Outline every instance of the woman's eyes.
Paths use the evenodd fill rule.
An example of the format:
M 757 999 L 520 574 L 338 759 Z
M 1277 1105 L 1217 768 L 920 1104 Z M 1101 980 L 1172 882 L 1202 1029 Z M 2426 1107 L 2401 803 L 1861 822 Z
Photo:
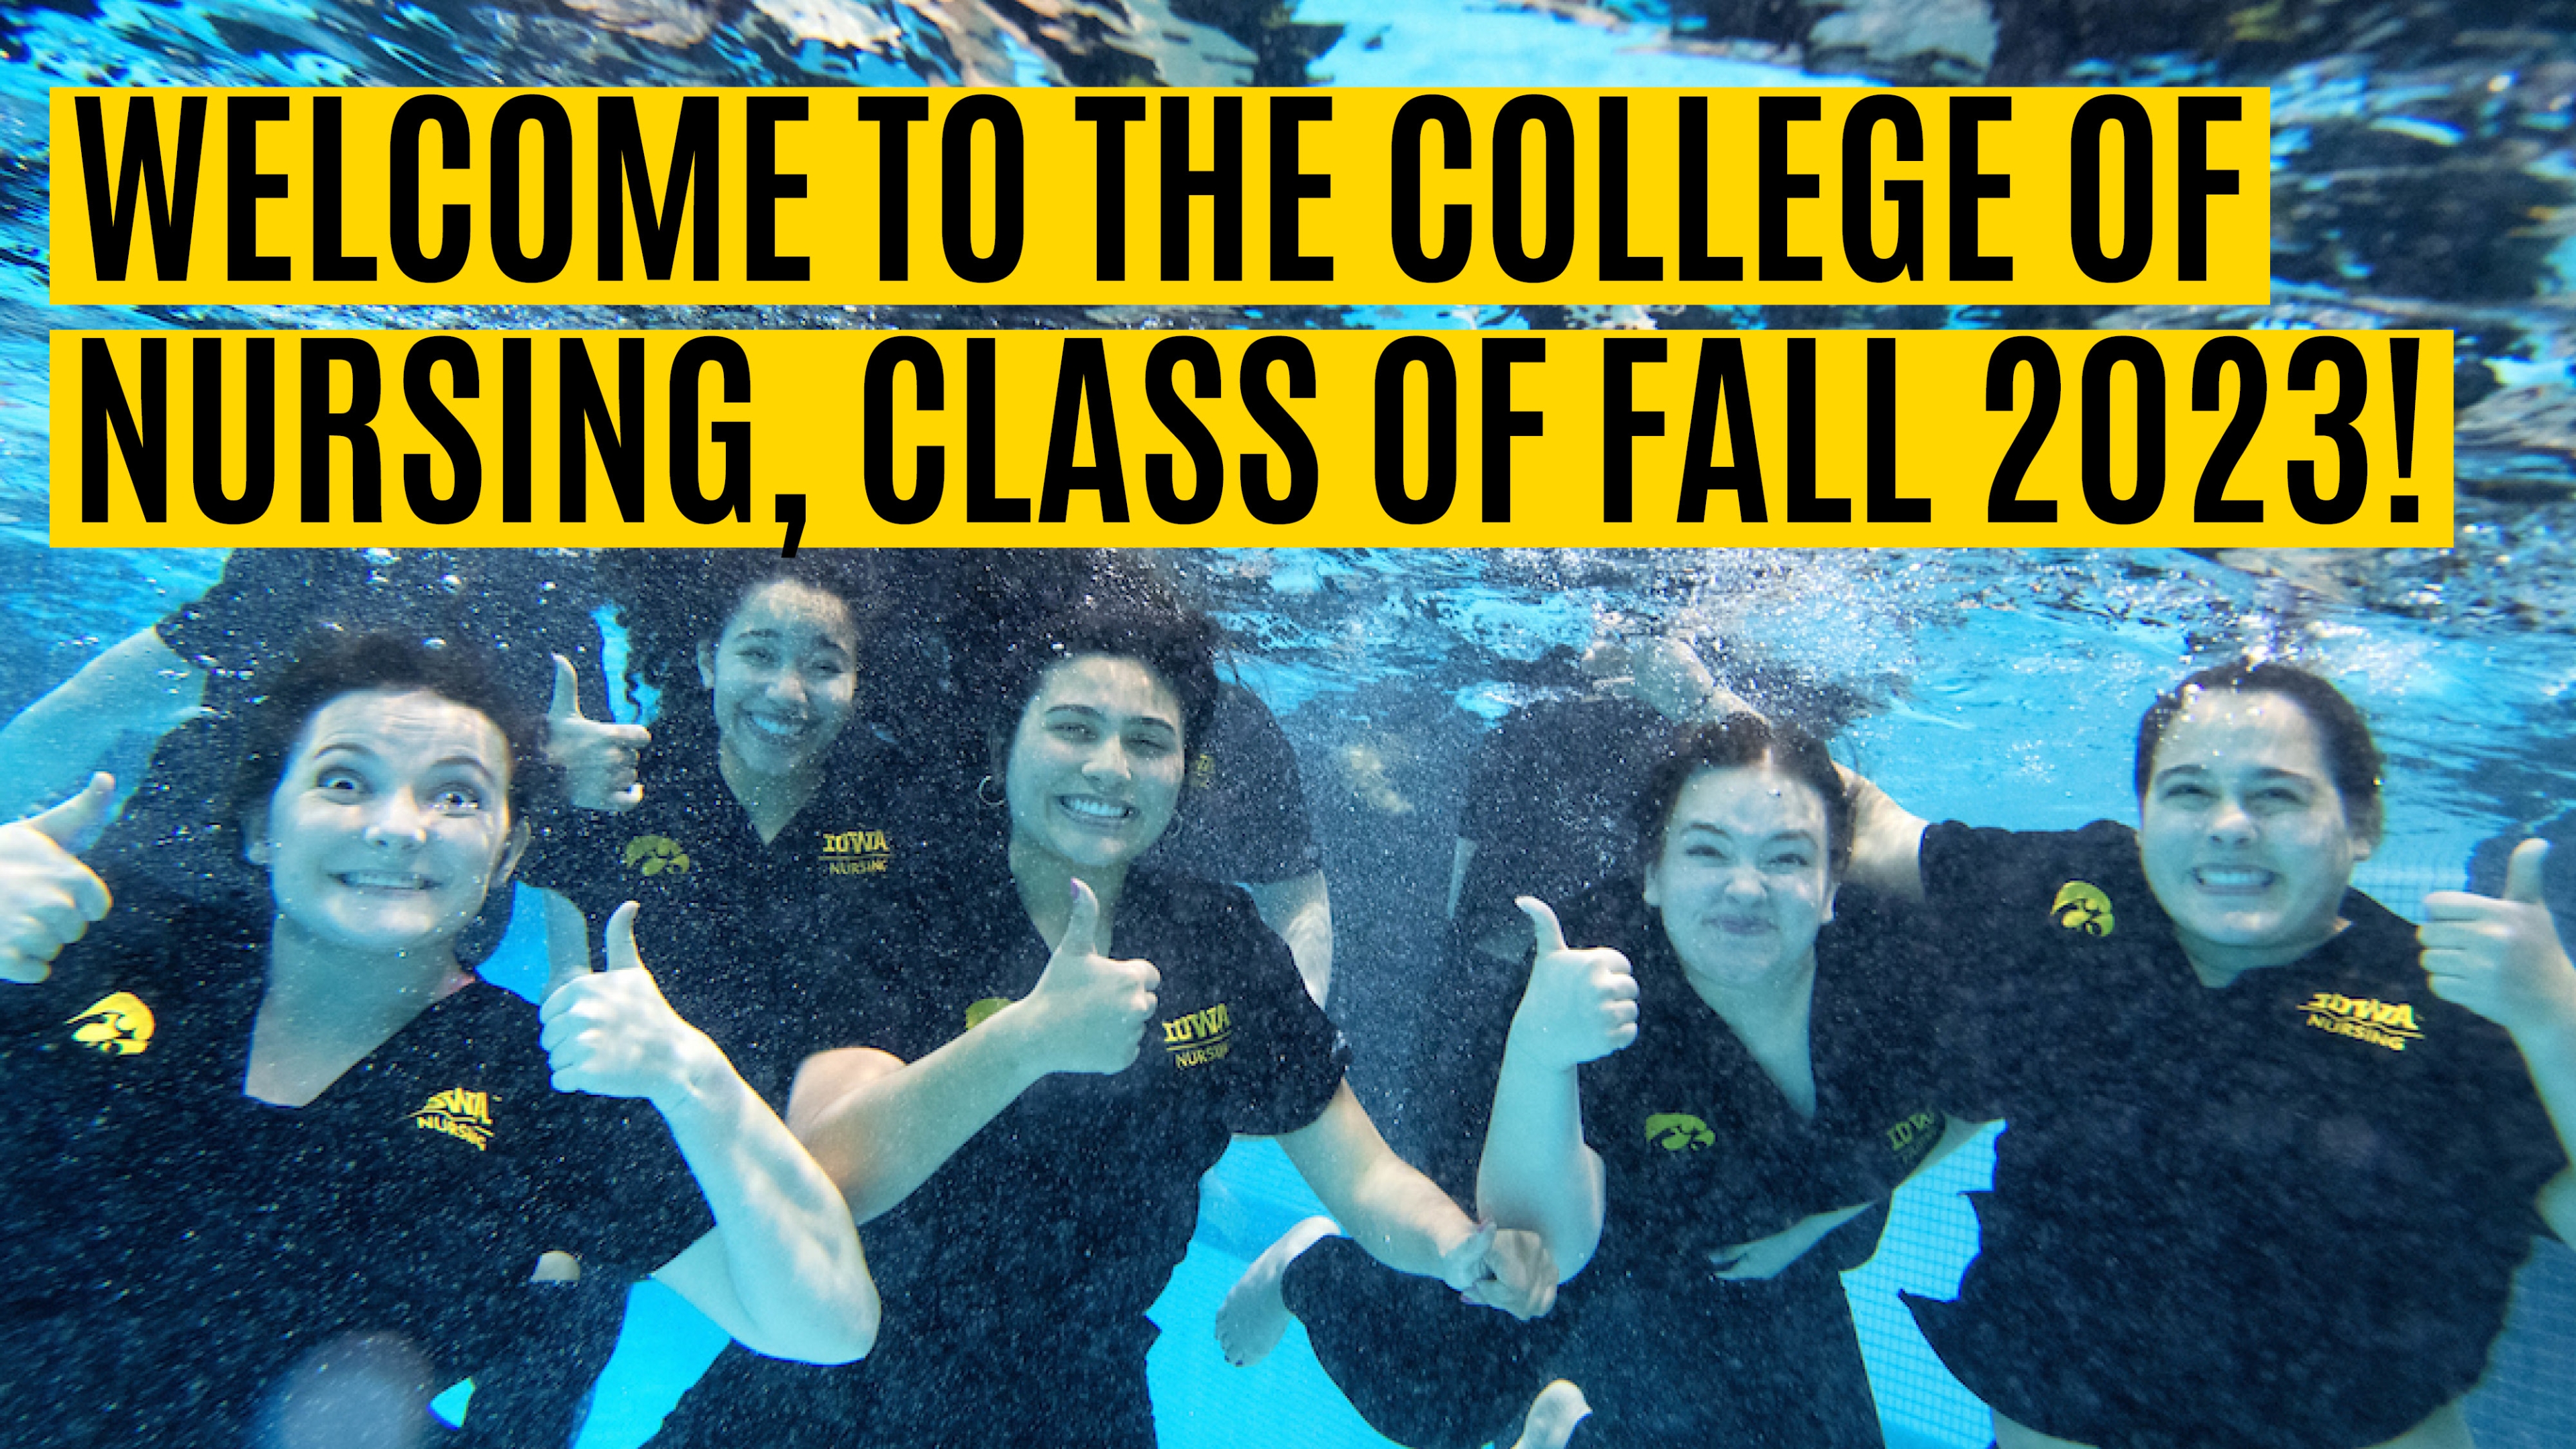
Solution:
M 480 792 L 464 786 L 450 786 L 435 792 L 430 799 L 433 807 L 448 813 L 469 813 L 481 810 L 485 803 Z
M 1173 747 L 1169 741 L 1153 735 L 1142 735 L 1128 737 L 1127 746 L 1131 752 L 1152 756 L 1159 756 L 1170 753 Z
M 366 783 L 363 777 L 352 771 L 341 769 L 323 771 L 316 779 L 316 788 L 327 792 L 353 794 L 365 791 Z

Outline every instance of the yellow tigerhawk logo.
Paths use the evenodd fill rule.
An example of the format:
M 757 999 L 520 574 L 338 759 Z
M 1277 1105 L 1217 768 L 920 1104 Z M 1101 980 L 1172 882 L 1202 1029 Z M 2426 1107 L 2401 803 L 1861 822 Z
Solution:
M 2303 1015 L 2306 1026 L 2377 1045 L 2392 1051 L 2403 1051 L 2408 1042 L 2424 1038 L 2409 1002 L 2388 1003 L 2368 998 L 2351 998 L 2329 992 L 2317 992 L 2295 1009 Z
M 105 997 L 66 1023 L 74 1028 L 73 1039 L 108 1056 L 138 1055 L 146 1050 L 155 1030 L 155 1019 L 149 1007 L 132 993 L 118 992 Z
M 1231 1053 L 1231 1015 L 1227 1004 L 1220 1003 L 1204 1009 L 1162 1022 L 1164 1046 L 1178 1067 L 1187 1068 L 1219 1060 Z
M 658 835 L 643 835 L 629 839 L 623 850 L 623 862 L 647 877 L 667 873 L 684 874 L 691 868 L 691 859 L 672 838 Z
M 820 853 L 828 873 L 836 875 L 861 875 L 882 873 L 890 866 L 892 850 L 886 831 L 862 829 L 823 833 Z
M 452 1136 L 468 1143 L 479 1151 L 487 1147 L 494 1128 L 488 1093 L 460 1088 L 451 1088 L 431 1096 L 411 1117 L 414 1126 Z
M 975 1001 L 966 1007 L 964 1017 L 966 1030 L 971 1031 L 980 1026 L 985 1021 L 1011 1003 L 1008 998 L 990 997 Z
M 2051 909 L 2051 919 L 2062 928 L 2081 931 L 2090 936 L 2105 937 L 2113 933 L 2115 922 L 2110 899 L 2099 887 L 2081 881 L 2068 881 L 2058 891 Z
M 1713 1132 L 1702 1119 L 1687 1113 L 1657 1113 L 1647 1117 L 1643 1128 L 1650 1142 L 1669 1151 L 1693 1151 L 1713 1146 L 1716 1140 Z

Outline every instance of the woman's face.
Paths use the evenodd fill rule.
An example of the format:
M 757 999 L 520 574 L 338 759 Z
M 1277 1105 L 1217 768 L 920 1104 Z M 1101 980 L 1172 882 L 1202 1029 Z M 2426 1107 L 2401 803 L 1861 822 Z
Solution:
M 1175 691 L 1141 661 L 1125 656 L 1079 655 L 1050 667 L 1024 710 L 1011 742 L 1005 781 L 1015 845 L 1037 845 L 1079 869 L 1124 867 L 1161 838 L 1173 816 L 1183 782 L 1183 713 Z
M 2159 740 L 2141 807 L 2140 852 L 2148 882 L 2194 960 L 2208 966 L 2252 967 L 2292 961 L 2332 936 L 2354 866 L 2371 852 L 2370 831 L 2351 820 L 2329 772 L 2320 732 L 2301 706 L 2279 694 L 2203 690 L 2188 700 Z
M 507 741 L 488 715 L 426 691 L 365 690 L 339 696 L 310 716 L 261 815 L 247 822 L 250 860 L 267 867 L 280 923 L 326 945 L 375 953 L 438 949 L 450 945 L 515 861 L 519 846 L 507 805 L 511 760 Z
M 774 578 L 747 592 L 714 643 L 700 645 L 698 663 L 703 683 L 710 691 L 721 747 L 734 764 L 762 777 L 787 776 L 816 767 L 850 721 L 856 704 L 857 627 L 847 604 L 838 597 L 795 580 Z
M 1685 783 L 1670 814 L 1660 853 L 1646 877 L 1644 900 L 1660 911 L 1668 939 L 1692 976 L 1722 984 L 1756 984 L 1805 963 L 1820 926 L 1831 919 L 1836 886 L 1831 876 L 1825 803 L 1811 786 L 1764 765 L 1699 770 Z

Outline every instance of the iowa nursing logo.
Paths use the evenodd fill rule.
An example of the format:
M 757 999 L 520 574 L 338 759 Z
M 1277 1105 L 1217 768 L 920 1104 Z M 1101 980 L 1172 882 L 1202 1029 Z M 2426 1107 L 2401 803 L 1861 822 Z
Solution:
M 2408 1002 L 2389 1003 L 2370 998 L 2355 998 L 2319 991 L 2295 1008 L 2308 1027 L 2362 1041 L 2393 1051 L 2404 1051 L 2409 1043 L 2423 1039 L 2423 1033 Z
M 887 833 L 881 830 L 855 829 L 823 833 L 820 856 L 828 873 L 835 875 L 869 875 L 883 873 L 890 864 L 892 851 Z
M 487 1147 L 493 1131 L 488 1092 L 452 1088 L 433 1095 L 411 1116 L 411 1123 L 416 1127 L 448 1135 L 468 1143 L 479 1151 Z
M 1221 1060 L 1230 1053 L 1232 1024 L 1229 1005 L 1220 1003 L 1210 1007 L 1161 1022 L 1165 1051 L 1179 1068 L 1190 1068 Z

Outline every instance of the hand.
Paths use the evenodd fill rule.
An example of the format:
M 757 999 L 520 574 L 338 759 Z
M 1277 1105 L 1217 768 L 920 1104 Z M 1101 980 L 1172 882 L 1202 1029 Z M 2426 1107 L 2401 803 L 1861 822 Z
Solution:
M 1515 902 L 1533 923 L 1535 947 L 1529 982 L 1511 1027 L 1510 1049 L 1536 1064 L 1568 1069 L 1609 1055 L 1635 1042 L 1638 1031 L 1638 989 L 1627 957 L 1613 949 L 1571 950 L 1552 908 L 1535 897 L 1522 896 Z
M 1067 927 L 1034 990 L 1014 1007 L 1036 1037 L 1038 1061 L 1045 1071 L 1113 1075 L 1133 1063 L 1141 1052 L 1144 1031 L 1158 1004 L 1159 972 L 1149 961 L 1109 959 L 1098 951 L 1100 903 L 1088 885 L 1078 879 L 1071 883 L 1073 899 Z
M 565 775 L 569 800 L 578 808 L 611 813 L 632 810 L 644 796 L 638 778 L 639 753 L 651 743 L 651 733 L 642 726 L 587 719 L 581 712 L 578 699 L 579 683 L 576 668 L 565 656 L 556 653 L 554 688 L 548 712 L 545 758 Z
M 549 1055 L 555 1090 L 662 1102 L 689 1091 L 697 1070 L 715 1050 L 713 1043 L 670 1008 L 640 958 L 633 935 L 638 903 L 622 903 L 605 927 L 606 971 L 578 975 L 551 990 L 540 1010 L 541 1044 Z
M 1716 1276 L 1730 1280 L 1768 1280 L 1791 1265 L 1828 1235 L 1867 1210 L 1867 1203 L 1810 1215 L 1782 1231 L 1748 1243 L 1735 1245 L 1710 1254 Z
M 1494 1230 L 1487 1227 L 1479 1235 L 1486 1247 L 1479 1265 L 1482 1275 L 1463 1289 L 1462 1296 L 1468 1303 L 1501 1310 L 1522 1321 L 1543 1317 L 1553 1308 L 1559 1278 L 1553 1258 L 1540 1234 L 1523 1230 Z
M 0 980 L 29 984 L 47 980 L 55 957 L 109 911 L 113 900 L 104 882 L 72 853 L 104 823 L 112 806 L 116 784 L 111 776 L 98 772 L 80 793 L 44 812 L 0 828 Z
M 2543 892 L 2543 867 L 2550 845 L 2537 839 L 2524 841 L 2511 855 L 2502 899 L 2461 892 L 2433 892 L 2425 897 L 2426 922 L 2418 930 L 2422 961 L 2434 993 L 2515 1032 L 2552 1027 L 2576 1031 L 2576 972 L 2559 938 Z

